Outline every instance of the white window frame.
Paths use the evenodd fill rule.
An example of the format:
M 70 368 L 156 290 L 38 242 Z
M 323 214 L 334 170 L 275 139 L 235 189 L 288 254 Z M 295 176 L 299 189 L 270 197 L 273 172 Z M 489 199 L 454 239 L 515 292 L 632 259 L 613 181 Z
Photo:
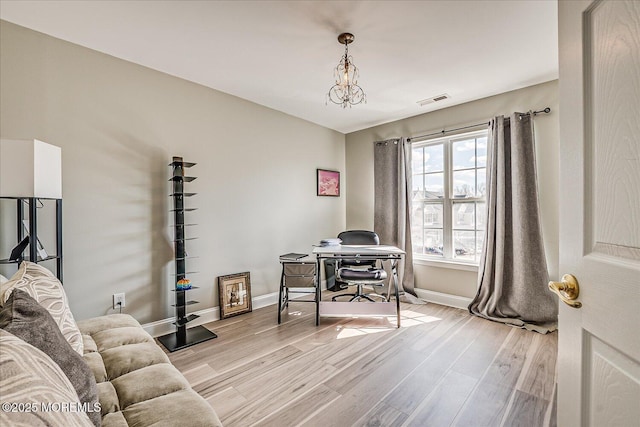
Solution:
M 442 199 L 433 199 L 442 201 L 443 211 L 443 256 L 418 253 L 413 253 L 414 264 L 443 267 L 469 271 L 477 271 L 479 259 L 472 261 L 454 257 L 453 238 L 453 208 L 454 202 L 477 202 L 486 203 L 486 192 L 484 197 L 453 198 L 453 143 L 462 140 L 484 136 L 488 136 L 488 129 L 460 133 L 437 137 L 416 142 L 412 142 L 411 154 L 414 148 L 442 144 L 444 148 L 443 158 L 444 162 L 444 170 L 443 195 Z M 412 170 L 410 175 L 414 175 Z

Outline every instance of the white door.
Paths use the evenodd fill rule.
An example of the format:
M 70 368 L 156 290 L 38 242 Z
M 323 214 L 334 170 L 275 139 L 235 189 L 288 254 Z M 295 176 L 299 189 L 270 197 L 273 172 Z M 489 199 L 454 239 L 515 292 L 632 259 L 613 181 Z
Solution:
M 558 427 L 581 426 L 640 426 L 640 0 L 591 1 L 569 1 L 559 0 L 560 79 L 560 140 L 561 152 L 560 177 L 560 272 L 574 275 L 579 283 L 581 308 L 573 308 L 560 301 L 558 367 Z

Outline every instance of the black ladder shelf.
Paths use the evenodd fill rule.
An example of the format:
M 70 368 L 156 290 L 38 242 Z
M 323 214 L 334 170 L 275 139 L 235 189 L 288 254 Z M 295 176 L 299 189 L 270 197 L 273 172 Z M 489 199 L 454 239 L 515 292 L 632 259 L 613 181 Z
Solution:
M 52 260 L 56 260 L 56 276 L 62 283 L 63 279 L 62 233 L 62 199 L 27 197 L 0 197 L 0 199 L 12 199 L 16 201 L 16 216 L 17 222 L 16 227 L 18 244 L 15 249 L 18 253 L 5 259 L 0 259 L 0 264 L 20 264 L 24 259 L 36 263 Z M 48 255 L 44 258 L 39 256 L 38 220 L 37 209 L 40 203 L 43 207 L 45 201 L 51 201 L 55 202 L 55 225 L 56 255 Z M 25 237 L 23 220 L 25 215 L 24 204 L 27 205 L 27 214 L 29 219 L 27 235 Z M 28 254 L 26 257 L 23 253 L 28 246 Z
M 182 157 L 173 157 L 173 162 L 169 165 L 172 169 L 172 176 L 169 180 L 173 186 L 173 191 L 170 195 L 173 199 L 174 209 L 171 210 L 174 214 L 175 278 L 175 303 L 176 319 L 173 323 L 176 327 L 176 331 L 158 338 L 161 343 L 171 352 L 185 348 L 218 337 L 214 333 L 202 326 L 187 328 L 187 324 L 200 316 L 193 314 L 187 314 L 187 307 L 199 302 L 186 299 L 188 292 L 198 288 L 194 286 L 186 289 L 178 287 L 178 282 L 186 277 L 187 273 L 186 266 L 186 259 L 195 257 L 188 256 L 186 250 L 186 242 L 195 238 L 185 236 L 185 228 L 197 224 L 185 224 L 185 212 L 195 211 L 195 208 L 185 208 L 184 201 L 186 197 L 194 197 L 196 193 L 184 193 L 184 183 L 193 181 L 197 177 L 185 176 L 185 169 L 196 165 L 194 163 L 184 162 Z

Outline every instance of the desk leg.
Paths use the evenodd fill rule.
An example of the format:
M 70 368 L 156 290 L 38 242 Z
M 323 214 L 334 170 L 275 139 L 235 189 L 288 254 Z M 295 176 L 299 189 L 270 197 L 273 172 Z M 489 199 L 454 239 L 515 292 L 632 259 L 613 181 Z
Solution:
M 279 290 L 278 309 L 278 324 L 282 323 L 281 322 L 281 312 L 283 308 L 283 298 L 284 278 L 284 264 L 282 264 L 282 270 L 280 284 Z
M 392 266 L 392 274 L 395 290 L 396 305 L 397 315 L 397 326 L 399 329 L 401 325 L 400 316 L 400 308 L 399 293 L 398 278 L 397 269 L 398 261 L 394 259 Z
M 321 300 L 321 259 L 317 257 L 316 262 L 316 326 L 319 326 L 319 308 Z

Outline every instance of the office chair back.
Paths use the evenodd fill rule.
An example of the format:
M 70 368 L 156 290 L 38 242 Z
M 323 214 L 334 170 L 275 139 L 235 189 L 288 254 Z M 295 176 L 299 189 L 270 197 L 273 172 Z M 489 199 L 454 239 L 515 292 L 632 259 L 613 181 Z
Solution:
M 340 233 L 337 237 L 342 240 L 341 244 L 348 245 L 379 245 L 380 243 L 379 236 L 374 231 L 360 230 L 348 230 Z M 362 261 L 354 259 L 345 259 L 340 262 L 339 267 L 346 266 L 375 266 L 377 261 Z
M 380 243 L 379 237 L 376 233 L 372 231 L 362 230 L 350 230 L 341 232 L 337 237 L 342 240 L 342 244 L 349 245 L 379 245 Z

